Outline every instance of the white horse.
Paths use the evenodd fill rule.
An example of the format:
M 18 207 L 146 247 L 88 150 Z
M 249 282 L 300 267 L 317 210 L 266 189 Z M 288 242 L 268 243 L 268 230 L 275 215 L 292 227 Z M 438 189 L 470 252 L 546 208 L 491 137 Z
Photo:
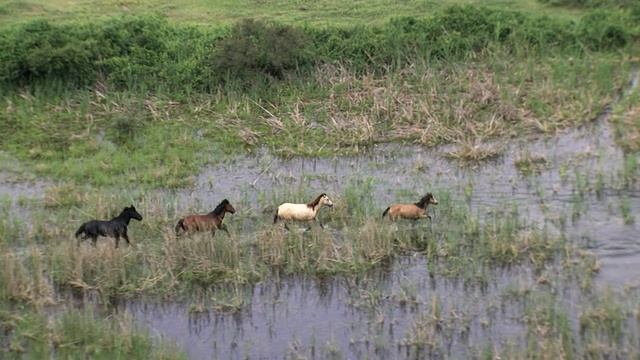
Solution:
M 285 221 L 285 227 L 288 231 L 287 221 L 315 221 L 319 209 L 324 205 L 331 207 L 333 206 L 333 202 L 327 197 L 326 193 L 322 193 L 312 202 L 308 204 L 304 204 L 282 203 L 277 209 L 274 218 L 274 224 L 280 219 Z M 322 224 L 318 222 L 321 227 L 323 228 Z

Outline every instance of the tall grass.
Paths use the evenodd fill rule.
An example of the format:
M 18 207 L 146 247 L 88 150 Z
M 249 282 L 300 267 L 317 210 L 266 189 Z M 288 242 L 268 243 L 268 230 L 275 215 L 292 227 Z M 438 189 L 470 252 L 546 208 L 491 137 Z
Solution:
M 335 207 L 322 209 L 318 219 L 326 228 L 313 224 L 308 232 L 305 225 L 293 225 L 288 232 L 281 223 L 272 224 L 272 213 L 246 213 L 243 220 L 227 219 L 230 235 L 220 231 L 212 238 L 210 234 L 176 237 L 172 230 L 175 224 L 176 204 L 170 199 L 139 198 L 133 192 L 118 198 L 111 194 L 94 193 L 81 212 L 81 219 L 72 220 L 80 213 L 62 205 L 48 208 L 31 208 L 31 230 L 17 242 L 5 242 L 6 255 L 2 258 L 6 268 L 4 281 L 8 299 L 27 299 L 33 303 L 46 302 L 53 297 L 53 286 L 91 290 L 106 296 L 131 296 L 142 294 L 181 297 L 198 287 L 219 284 L 241 285 L 254 283 L 266 277 L 274 270 L 290 274 L 325 275 L 362 273 L 389 261 L 399 254 L 424 253 L 432 261 L 433 271 L 446 276 L 478 279 L 478 272 L 488 268 L 525 264 L 540 270 L 553 261 L 566 245 L 564 239 L 549 235 L 546 229 L 521 219 L 518 209 L 506 207 L 506 211 L 486 215 L 475 213 L 465 204 L 456 204 L 446 190 L 438 191 L 440 204 L 429 209 L 436 221 L 402 222 L 391 224 L 388 220 L 380 221 L 382 210 L 376 203 L 363 200 L 374 198 L 375 187 L 365 185 L 372 180 L 356 178 L 342 193 L 331 194 Z M 76 226 L 85 221 L 89 214 L 94 218 L 109 218 L 119 211 L 106 204 L 130 201 L 145 214 L 145 221 L 130 224 L 129 231 L 132 244 L 116 250 L 112 239 L 102 237 L 95 247 L 72 238 Z M 263 205 L 274 209 L 285 198 L 306 201 L 318 195 L 309 196 L 309 187 L 303 186 Z M 416 198 L 415 194 L 401 195 Z
M 0 349 L 0 354 L 11 356 L 33 358 L 79 358 L 110 359 L 117 358 L 140 359 L 185 359 L 184 354 L 179 353 L 174 347 L 158 339 L 156 344 L 150 335 L 136 328 L 131 319 L 124 316 L 117 315 L 107 320 L 100 319 L 91 308 L 84 309 L 76 309 L 70 308 L 51 318 L 45 312 L 23 312 L 11 321 L 10 326 L 12 331 L 6 348 Z

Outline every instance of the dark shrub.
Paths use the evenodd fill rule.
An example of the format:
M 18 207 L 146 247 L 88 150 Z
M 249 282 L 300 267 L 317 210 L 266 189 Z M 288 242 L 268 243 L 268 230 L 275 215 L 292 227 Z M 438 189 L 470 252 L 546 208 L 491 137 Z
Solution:
M 76 86 L 80 86 L 92 83 L 96 76 L 93 68 L 95 41 L 90 36 L 86 28 L 77 26 L 61 26 L 51 24 L 45 20 L 36 20 L 0 37 L 0 64 L 0 83 L 14 87 L 45 82 L 70 84 Z
M 617 13 L 604 10 L 598 10 L 585 15 L 580 23 L 578 30 L 578 40 L 591 50 L 598 51 L 605 50 L 605 51 L 618 49 L 623 47 L 629 42 L 631 35 L 626 29 L 623 24 L 623 19 L 616 17 Z
M 291 26 L 274 24 L 256 20 L 248 19 L 238 23 L 232 28 L 230 36 L 221 39 L 209 60 L 210 74 L 210 80 L 214 82 L 222 82 L 230 78 L 249 80 L 266 75 L 273 78 L 282 79 L 287 71 L 293 70 L 308 63 L 308 58 L 305 54 L 305 47 L 307 43 L 304 32 L 300 29 Z

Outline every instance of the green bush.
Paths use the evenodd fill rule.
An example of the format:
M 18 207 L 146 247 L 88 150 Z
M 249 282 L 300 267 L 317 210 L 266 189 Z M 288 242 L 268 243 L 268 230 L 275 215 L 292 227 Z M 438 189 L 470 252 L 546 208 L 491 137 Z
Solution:
M 607 8 L 610 10 L 615 7 L 631 9 L 633 8 L 637 8 L 639 4 L 637 0 L 538 0 L 542 3 L 548 4 L 554 6 L 559 6 L 579 8 L 600 8 L 598 7 Z
M 305 47 L 308 42 L 303 31 L 299 28 L 249 19 L 238 22 L 232 29 L 230 35 L 220 40 L 209 58 L 209 73 L 211 81 L 215 83 L 224 81 L 230 78 L 244 80 L 249 80 L 259 77 L 267 76 L 277 79 L 283 79 L 286 72 L 308 65 L 309 59 L 305 52 Z
M 600 10 L 587 14 L 581 21 L 577 31 L 579 40 L 589 49 L 596 51 L 609 51 L 625 47 L 632 37 L 632 35 L 624 26 L 625 19 L 621 18 L 617 13 L 606 10 Z
M 204 55 L 201 50 L 194 48 L 202 38 L 202 33 L 192 28 L 182 28 L 169 24 L 164 18 L 157 16 L 150 16 L 134 17 L 128 16 L 107 21 L 96 33 L 99 58 L 96 69 L 107 76 L 105 80 L 111 85 L 120 88 L 127 88 L 154 83 L 156 87 L 165 86 L 171 89 L 180 88 L 195 81 L 193 59 Z
M 0 68 L 0 83 L 22 86 L 40 82 L 53 82 L 57 81 L 81 86 L 92 83 L 96 75 L 92 64 L 95 58 L 94 52 L 96 40 L 92 38 L 86 28 L 79 26 L 61 26 L 51 24 L 45 20 L 36 20 L 25 25 L 12 32 L 0 35 L 0 63 L 4 64 Z
M 417 61 L 472 61 L 490 50 L 534 56 L 553 52 L 616 51 L 638 41 L 640 30 L 633 11 L 591 11 L 580 21 L 532 15 L 521 12 L 466 5 L 455 5 L 421 18 L 411 17 L 396 19 L 383 26 L 303 28 L 255 20 L 243 20 L 230 28 L 205 28 L 176 25 L 159 16 L 126 16 L 114 18 L 99 24 L 85 25 L 74 24 L 62 26 L 39 20 L 0 34 L 0 84 L 3 89 L 14 89 L 27 86 L 64 87 L 74 88 L 92 86 L 98 81 L 116 90 L 141 90 L 145 92 L 164 92 L 186 97 L 191 93 L 212 91 L 223 85 L 245 87 L 308 74 L 314 66 L 324 63 L 337 63 L 361 72 L 372 72 Z

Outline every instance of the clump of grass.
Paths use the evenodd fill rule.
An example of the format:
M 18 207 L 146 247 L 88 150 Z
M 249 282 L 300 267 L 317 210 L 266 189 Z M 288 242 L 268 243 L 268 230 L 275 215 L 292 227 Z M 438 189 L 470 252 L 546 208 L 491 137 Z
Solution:
M 473 143 L 465 143 L 446 153 L 445 156 L 449 158 L 456 159 L 465 163 L 477 163 L 482 161 L 495 159 L 502 155 L 505 149 L 504 145 L 494 143 L 490 144 Z
M 631 88 L 627 95 L 621 99 L 621 103 L 616 106 L 612 119 L 617 142 L 626 153 L 637 153 L 640 149 L 640 121 L 637 120 L 640 118 L 640 90 L 637 85 Z
M 535 292 L 528 295 L 531 299 L 535 301 L 535 306 L 531 302 L 527 302 L 526 314 L 522 320 L 526 326 L 526 353 L 533 356 L 543 349 L 552 357 L 560 356 L 561 357 L 567 354 L 574 354 L 576 350 L 573 340 L 573 332 L 569 315 L 566 309 L 551 296 L 547 294 L 539 292 Z
M 38 248 L 33 247 L 25 251 L 27 256 L 21 256 L 5 245 L 0 245 L 2 252 L 0 259 L 0 290 L 0 302 L 21 303 L 36 307 L 41 307 L 45 305 L 52 304 L 54 300 L 53 288 L 45 274 L 45 268 L 43 267 L 42 254 Z
M 515 167 L 519 170 L 519 172 L 525 175 L 539 174 L 543 170 L 547 164 L 547 160 L 545 154 L 532 154 L 527 151 L 520 154 L 517 154 L 514 163 Z
M 606 348 L 605 352 L 615 353 L 618 347 L 623 348 L 622 344 L 622 340 L 625 329 L 625 321 L 630 314 L 621 307 L 620 302 L 615 300 L 614 294 L 610 291 L 606 291 L 603 295 L 598 297 L 595 303 L 583 310 L 579 317 L 580 332 L 587 343 L 586 348 L 588 353 L 595 354 L 602 352 Z
M 373 267 L 393 254 L 393 247 L 390 238 L 390 229 L 382 227 L 373 220 L 368 220 L 357 228 L 346 226 L 342 229 L 341 240 L 335 239 L 331 233 L 323 231 L 314 226 L 311 231 L 301 234 L 296 226 L 289 226 L 292 230 L 288 232 L 279 226 L 262 229 L 258 234 L 254 245 L 262 262 L 290 273 L 305 273 L 330 274 L 360 272 Z
M 625 224 L 631 224 L 635 222 L 635 217 L 631 210 L 631 209 L 628 197 L 623 197 L 620 202 L 620 210 L 622 214 L 624 221 Z
M 106 319 L 101 319 L 94 314 L 92 308 L 80 309 L 71 308 L 64 311 L 55 318 L 51 319 L 43 312 L 28 312 L 17 319 L 14 326 L 9 346 L 4 352 L 10 355 L 43 358 L 55 357 L 72 358 L 95 357 L 141 359 L 186 359 L 185 355 L 177 351 L 174 346 L 160 340 L 156 345 L 150 335 L 136 328 L 131 318 L 121 315 L 115 315 Z
M 44 206 L 49 208 L 58 207 L 68 207 L 79 206 L 88 202 L 89 189 L 84 189 L 72 183 L 64 182 L 55 186 L 47 188 L 45 191 Z

